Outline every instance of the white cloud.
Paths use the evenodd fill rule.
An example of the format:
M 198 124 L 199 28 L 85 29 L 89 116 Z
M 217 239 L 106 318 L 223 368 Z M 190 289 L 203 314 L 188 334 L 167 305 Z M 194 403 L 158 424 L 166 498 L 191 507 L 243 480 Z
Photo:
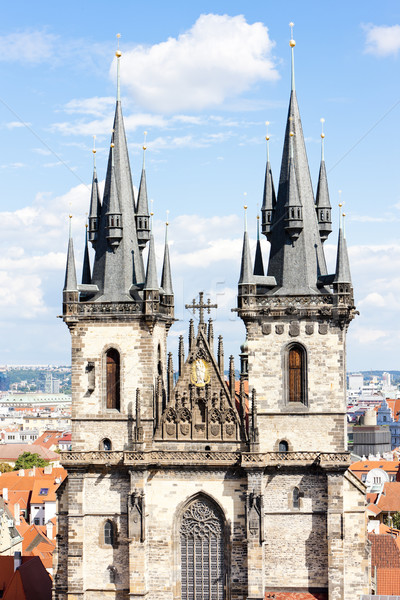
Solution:
M 11 129 L 10 130 L 18 128 L 22 128 L 26 126 L 26 125 L 31 126 L 31 123 L 27 123 L 20 121 L 12 121 L 14 122 L 10 122 L 5 125 L 7 129 Z
M 0 61 L 17 62 L 40 63 L 49 60 L 54 50 L 54 45 L 57 39 L 57 36 L 40 31 L 26 31 L 24 32 L 16 32 L 6 35 L 0 36 Z
M 179 36 L 149 47 L 139 46 L 123 54 L 121 69 L 121 79 L 123 87 L 131 92 L 136 102 L 150 110 L 166 112 L 175 112 L 183 110 L 198 110 L 213 106 L 221 105 L 226 99 L 240 95 L 258 81 L 263 80 L 275 81 L 279 76 L 271 55 L 274 43 L 269 36 L 267 27 L 259 22 L 248 24 L 243 15 L 234 16 L 210 14 L 205 14 L 200 16 L 192 28 Z M 111 71 L 115 79 L 115 60 Z
M 365 52 L 381 57 L 392 55 L 396 55 L 400 49 L 400 25 L 386 26 L 379 26 L 370 24 L 365 26 L 364 27 L 366 34 L 366 43 Z

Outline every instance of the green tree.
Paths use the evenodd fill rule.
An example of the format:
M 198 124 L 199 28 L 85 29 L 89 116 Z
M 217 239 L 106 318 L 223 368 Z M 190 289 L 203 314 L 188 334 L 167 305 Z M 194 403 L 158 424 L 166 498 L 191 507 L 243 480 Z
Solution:
M 25 469 L 29 469 L 35 466 L 40 467 L 45 467 L 50 462 L 43 459 L 36 453 L 25 452 L 19 456 L 15 464 L 14 470 Z
M 6 463 L 0 463 L 0 473 L 4 473 L 13 471 L 13 467 L 10 464 Z
M 387 525 L 396 529 L 400 529 L 400 512 L 396 512 L 392 514 L 391 515 L 391 516 L 386 518 L 386 525 Z

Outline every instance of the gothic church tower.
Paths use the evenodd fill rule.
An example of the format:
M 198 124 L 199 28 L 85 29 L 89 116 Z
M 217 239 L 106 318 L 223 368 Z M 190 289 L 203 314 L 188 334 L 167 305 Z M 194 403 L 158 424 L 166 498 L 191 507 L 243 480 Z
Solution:
M 246 325 L 247 339 L 241 350 L 241 382 L 235 382 L 234 358 L 230 356 L 226 380 L 222 336 L 215 345 L 213 321 L 205 318 L 215 306 L 202 294 L 185 308 L 198 313 L 198 327 L 190 321 L 187 352 L 180 337 L 177 374 L 166 348 L 168 331 L 174 320 L 174 301 L 168 244 L 166 235 L 162 276 L 159 284 L 148 207 L 144 161 L 137 202 L 134 197 L 118 86 L 116 110 L 103 198 L 99 195 L 97 174 L 94 170 L 82 279 L 77 283 L 72 239 L 70 234 L 63 299 L 63 316 L 72 336 L 72 450 L 61 455 L 69 476 L 59 488 L 58 507 L 59 528 L 53 600 L 262 600 L 280 593 L 315 593 L 325 600 L 353 600 L 368 592 L 368 561 L 364 525 L 364 485 L 347 471 L 350 460 L 346 445 L 345 385 L 345 336 L 355 312 L 345 237 L 340 229 L 335 274 L 327 274 L 323 244 L 331 230 L 331 214 L 324 159 L 321 163 L 316 203 L 313 195 L 292 71 L 291 95 L 278 194 L 276 199 L 269 159 L 266 170 L 261 229 L 271 243 L 267 276 L 264 271 L 259 239 L 253 268 L 247 230 L 244 235 L 237 310 Z M 95 250 L 93 269 L 89 262 L 88 242 Z M 148 243 L 147 268 L 141 254 Z

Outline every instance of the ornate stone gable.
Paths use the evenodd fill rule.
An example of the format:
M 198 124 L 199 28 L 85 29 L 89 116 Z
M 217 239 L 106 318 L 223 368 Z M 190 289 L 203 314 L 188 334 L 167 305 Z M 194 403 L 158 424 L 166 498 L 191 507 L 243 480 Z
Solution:
M 170 398 L 162 414 L 160 425 L 156 433 L 156 439 L 171 440 L 188 440 L 213 442 L 218 441 L 239 442 L 242 438 L 242 429 L 239 415 L 233 403 L 227 386 L 220 372 L 212 350 L 205 334 L 205 325 L 200 323 L 197 336 L 193 342 L 179 378 L 173 390 Z

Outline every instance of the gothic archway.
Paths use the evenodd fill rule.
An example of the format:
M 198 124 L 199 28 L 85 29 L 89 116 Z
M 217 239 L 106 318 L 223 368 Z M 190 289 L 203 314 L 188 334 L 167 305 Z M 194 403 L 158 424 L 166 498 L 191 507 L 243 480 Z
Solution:
M 180 526 L 181 572 L 181 600 L 225 600 L 225 592 L 224 588 L 225 572 L 224 550 L 225 546 L 224 533 L 224 520 L 220 510 L 212 501 L 204 497 L 197 497 L 187 506 L 182 515 Z

